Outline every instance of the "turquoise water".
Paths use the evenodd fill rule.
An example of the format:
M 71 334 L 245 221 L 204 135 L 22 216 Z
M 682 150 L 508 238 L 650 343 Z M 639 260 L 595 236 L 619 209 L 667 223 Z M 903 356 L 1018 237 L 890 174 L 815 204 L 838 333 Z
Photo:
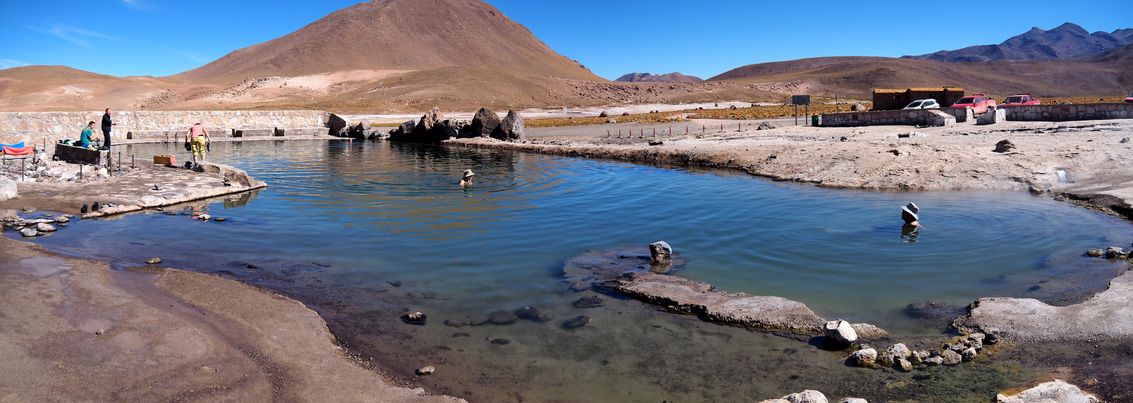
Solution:
M 874 323 L 900 336 L 916 337 L 940 334 L 940 327 L 906 316 L 905 305 L 926 300 L 962 305 L 984 296 L 1030 296 L 1054 303 L 1069 303 L 1103 287 L 1121 266 L 1081 255 L 1088 248 L 1128 243 L 1133 227 L 1124 221 L 1047 199 L 1020 193 L 974 192 L 898 193 L 832 190 L 760 180 L 746 175 L 518 153 L 379 143 L 289 141 L 215 144 L 210 158 L 242 168 L 271 185 L 253 196 L 196 205 L 226 222 L 198 222 L 185 215 L 151 212 L 104 220 L 84 220 L 37 242 L 61 252 L 109 259 L 122 266 L 160 255 L 166 265 L 227 274 L 300 298 L 322 313 L 345 344 L 380 359 L 394 375 L 409 375 L 423 357 L 461 369 L 461 374 L 420 380 L 432 389 L 491 401 L 571 395 L 579 400 L 731 400 L 733 393 L 777 397 L 807 379 L 785 378 L 752 383 L 741 390 L 712 384 L 735 381 L 720 374 L 702 374 L 676 383 L 667 372 L 729 368 L 736 377 L 782 359 L 790 348 L 840 365 L 837 358 L 796 341 L 698 322 L 606 296 L 608 306 L 580 311 L 569 302 L 594 292 L 572 293 L 562 278 L 562 261 L 584 251 L 665 240 L 690 261 L 680 275 L 715 284 L 719 289 L 785 297 L 805 302 L 820 315 Z M 450 328 L 442 320 L 531 305 L 556 315 L 553 323 Z M 921 206 L 923 228 L 914 238 L 901 232 L 900 207 L 911 200 Z M 177 153 L 180 160 L 188 156 L 176 144 L 129 146 L 127 154 Z M 427 311 L 430 322 L 422 328 L 399 323 L 397 316 L 406 309 Z M 558 328 L 557 323 L 579 314 L 591 315 L 593 324 L 576 332 Z M 462 171 L 471 168 L 478 173 L 475 185 L 465 190 L 456 184 Z M 855 381 L 810 379 L 850 390 Z M 837 365 L 817 364 L 830 375 L 850 370 Z M 735 357 L 762 357 L 764 364 L 735 361 Z M 484 341 L 507 336 L 511 344 L 492 344 Z M 579 381 L 593 389 L 575 394 Z M 668 350 L 668 359 L 654 356 Z

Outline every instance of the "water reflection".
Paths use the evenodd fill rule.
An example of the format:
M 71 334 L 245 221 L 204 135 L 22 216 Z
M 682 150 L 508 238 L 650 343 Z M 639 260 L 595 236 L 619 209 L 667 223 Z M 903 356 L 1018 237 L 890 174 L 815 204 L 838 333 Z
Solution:
M 920 229 L 920 225 L 914 225 L 904 224 L 901 228 L 901 237 L 904 242 L 909 243 L 916 243 L 918 240 L 920 235 L 919 233 Z

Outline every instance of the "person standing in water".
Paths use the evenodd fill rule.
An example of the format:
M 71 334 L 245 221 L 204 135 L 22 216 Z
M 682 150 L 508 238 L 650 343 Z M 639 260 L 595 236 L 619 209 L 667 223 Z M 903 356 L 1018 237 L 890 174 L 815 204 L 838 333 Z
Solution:
M 211 140 L 206 129 L 198 122 L 191 127 L 188 132 L 190 139 L 194 165 L 205 161 L 206 150 Z
M 460 186 L 464 187 L 468 187 L 472 185 L 474 173 L 471 169 L 466 169 L 463 174 L 463 176 L 460 182 Z

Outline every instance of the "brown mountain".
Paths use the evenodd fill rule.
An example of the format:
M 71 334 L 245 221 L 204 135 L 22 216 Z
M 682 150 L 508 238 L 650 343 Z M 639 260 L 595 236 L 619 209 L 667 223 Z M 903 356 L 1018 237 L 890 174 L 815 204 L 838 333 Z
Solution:
M 553 51 L 526 28 L 508 19 L 496 8 L 477 0 L 378 0 L 352 6 L 335 12 L 283 37 L 235 51 L 213 62 L 174 77 L 195 81 L 241 80 L 247 78 L 271 76 L 298 76 L 352 70 L 426 70 L 448 67 L 486 69 L 518 76 L 534 76 L 589 80 L 601 80 L 583 66 Z
M 690 76 L 677 72 L 656 75 L 649 73 L 639 73 L 635 72 L 626 74 L 613 81 L 620 82 L 697 82 L 704 81 L 700 78 L 695 76 Z
M 1050 30 L 1045 30 L 1035 27 L 1027 32 L 1008 39 L 998 45 L 978 45 L 950 51 L 944 50 L 920 56 L 905 56 L 910 58 L 952 62 L 974 62 L 1004 60 L 1040 60 L 1069 59 L 1093 56 L 1120 47 L 1133 44 L 1133 29 L 1116 30 L 1108 33 L 1100 31 L 1091 33 L 1076 24 L 1067 23 Z
M 1029 92 L 1042 96 L 1100 95 L 1120 93 L 1131 85 L 1129 63 L 1133 50 L 1133 46 L 1125 46 L 1095 57 L 1073 60 L 1051 60 L 1043 61 L 954 63 L 914 59 L 871 57 L 839 57 L 817 58 L 749 65 L 734 69 L 714 77 L 709 81 L 725 81 L 737 83 L 773 85 L 790 85 L 799 93 L 822 94 L 838 94 L 863 97 L 868 95 L 872 88 L 888 88 L 960 86 L 971 92 L 983 92 L 997 96 L 1020 92 Z

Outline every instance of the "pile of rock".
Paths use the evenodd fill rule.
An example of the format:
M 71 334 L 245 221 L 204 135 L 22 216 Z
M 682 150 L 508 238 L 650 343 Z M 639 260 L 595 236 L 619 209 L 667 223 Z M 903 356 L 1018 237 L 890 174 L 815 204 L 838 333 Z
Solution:
M 16 231 L 25 237 L 35 237 L 44 235 L 57 231 L 57 226 L 62 227 L 67 226 L 72 217 L 68 215 L 61 215 L 56 217 L 46 216 L 34 219 L 25 219 L 18 216 L 5 217 L 3 220 L 3 229 Z
M 366 121 L 361 121 L 352 126 L 343 118 L 333 113 L 328 116 L 326 124 L 328 128 L 328 134 L 332 136 L 346 138 L 351 138 L 359 140 L 375 140 L 384 138 L 389 135 L 383 130 L 378 130 L 368 125 Z
M 870 346 L 863 346 L 847 358 L 847 363 L 851 365 L 868 368 L 890 367 L 903 372 L 911 371 L 917 366 L 952 366 L 974 360 L 986 345 L 995 344 L 997 340 L 996 336 L 977 332 L 964 336 L 958 336 L 951 339 L 943 345 L 941 349 L 932 351 L 924 350 L 910 350 L 905 344 L 897 343 L 880 352 Z
M 486 108 L 481 108 L 475 115 L 470 123 L 457 133 L 459 138 L 493 138 L 508 141 L 524 140 L 525 136 L 525 123 L 522 117 L 518 113 L 510 109 L 504 119 L 500 120 L 496 113 Z
M 517 141 L 525 139 L 525 123 L 522 117 L 512 109 L 502 120 L 492 111 L 482 107 L 475 115 L 470 123 L 449 119 L 445 119 L 438 108 L 434 107 L 418 121 L 408 121 L 389 132 L 389 140 L 396 141 L 433 144 L 454 138 L 491 138 L 508 141 Z

